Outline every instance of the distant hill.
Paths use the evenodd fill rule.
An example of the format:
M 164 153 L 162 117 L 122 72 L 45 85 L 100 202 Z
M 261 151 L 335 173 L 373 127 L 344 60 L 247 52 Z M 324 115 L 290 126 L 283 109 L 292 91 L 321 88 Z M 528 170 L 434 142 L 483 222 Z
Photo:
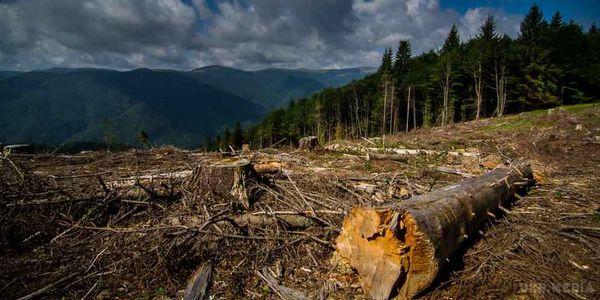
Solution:
M 80 69 L 58 68 L 41 71 L 23 72 L 0 71 L 0 143 L 34 143 L 54 145 L 65 143 L 104 142 L 107 138 L 113 142 L 135 145 L 139 145 L 137 138 L 142 130 L 149 134 L 152 144 L 172 144 L 183 147 L 197 147 L 204 137 L 234 126 L 235 122 L 250 123 L 257 121 L 272 108 L 284 105 L 291 99 L 306 96 L 321 89 L 359 78 L 367 73 L 367 69 L 328 70 L 324 71 L 273 69 L 249 72 L 225 67 L 213 66 L 186 72 L 181 71 L 140 69 L 131 71 L 118 71 L 102 69 Z
M 20 74 L 20 72 L 14 71 L 0 71 L 0 80 L 14 76 Z
M 292 99 L 301 98 L 328 87 L 337 87 L 375 72 L 375 68 L 358 68 L 323 70 L 293 69 L 268 69 L 256 71 L 246 71 L 220 66 L 209 66 L 202 68 L 196 69 L 191 72 L 193 76 L 201 81 L 217 88 L 229 91 L 239 96 L 250 100 L 268 109 L 280 107 L 286 104 Z

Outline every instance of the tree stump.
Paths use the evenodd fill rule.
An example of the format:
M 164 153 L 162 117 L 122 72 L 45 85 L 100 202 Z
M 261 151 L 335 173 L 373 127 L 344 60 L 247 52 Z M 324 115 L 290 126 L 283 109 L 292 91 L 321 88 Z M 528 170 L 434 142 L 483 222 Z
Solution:
M 252 165 L 248 159 L 230 158 L 226 158 L 216 161 L 208 162 L 199 164 L 194 170 L 190 179 L 186 185 L 189 190 L 201 196 L 211 199 L 217 197 L 230 197 L 233 202 L 242 206 L 247 209 L 251 207 L 253 200 L 253 186 L 259 181 L 259 177 L 253 168 Z
M 320 146 L 319 143 L 318 138 L 315 136 L 307 136 L 309 137 L 304 137 L 299 140 L 299 149 L 301 150 L 305 150 L 312 151 L 316 149 Z
M 391 206 L 377 208 L 367 207 L 355 207 L 344 220 L 342 231 L 336 241 L 337 253 L 357 271 L 360 283 L 364 291 L 373 299 L 412 298 L 431 284 L 448 260 L 470 236 L 475 236 L 484 225 L 508 205 L 516 192 L 524 192 L 533 181 L 532 169 L 525 163 L 515 163 L 511 166 L 499 167 L 479 177 L 469 178 L 458 184 L 449 186 L 424 195 L 417 196 Z

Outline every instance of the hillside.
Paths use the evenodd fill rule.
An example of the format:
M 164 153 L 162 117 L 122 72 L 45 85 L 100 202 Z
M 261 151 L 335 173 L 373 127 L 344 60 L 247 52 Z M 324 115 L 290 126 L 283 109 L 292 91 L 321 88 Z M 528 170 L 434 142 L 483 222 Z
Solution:
M 223 67 L 210 67 L 190 72 L 142 69 L 124 72 L 102 69 L 79 69 L 59 68 L 25 73 L 11 72 L 0 73 L 0 133 L 0 141 L 4 143 L 31 143 L 57 145 L 64 143 L 90 142 L 101 143 L 107 142 L 141 146 L 137 138 L 142 130 L 148 134 L 153 144 L 171 144 L 184 147 L 197 147 L 205 137 L 214 135 L 226 128 L 233 128 L 236 122 L 248 124 L 258 120 L 272 107 L 282 105 L 291 99 L 308 95 L 325 87 L 345 83 L 364 74 L 362 69 L 318 71 L 270 70 L 249 72 Z
M 0 113 L 3 117 L 0 121 L 0 140 L 6 143 L 19 142 L 57 145 L 66 142 L 104 142 L 107 137 L 114 143 L 137 144 L 137 138 L 141 130 L 147 132 L 153 143 L 166 143 L 189 147 L 198 145 L 204 136 L 212 134 L 218 129 L 230 126 L 236 122 L 252 122 L 265 113 L 263 108 L 249 101 L 199 82 L 179 72 L 140 70 L 126 72 L 91 70 L 60 72 L 29 72 L 0 81 Z
M 469 236 L 462 252 L 450 259 L 437 281 L 418 298 L 425 299 L 506 298 L 515 299 L 598 298 L 600 264 L 597 259 L 599 246 L 600 208 L 598 184 L 600 157 L 600 105 L 596 103 L 564 107 L 413 131 L 378 139 L 338 140 L 317 151 L 298 151 L 294 149 L 262 149 L 223 159 L 220 154 L 189 151 L 168 147 L 151 150 L 132 150 L 120 153 L 90 152 L 73 155 L 32 155 L 12 153 L 0 162 L 0 209 L 4 218 L 0 219 L 0 262 L 3 266 L 0 278 L 5 298 L 18 298 L 35 292 L 44 297 L 148 298 L 161 297 L 180 298 L 188 280 L 196 270 L 212 269 L 212 286 L 207 292 L 214 298 L 274 299 L 283 291 L 308 298 L 365 299 L 365 295 L 353 270 L 340 265 L 333 254 L 344 217 L 356 206 L 390 207 L 438 189 L 445 190 L 467 177 L 480 176 L 508 162 L 524 160 L 531 164 L 536 185 L 500 213 L 490 214 L 478 234 Z M 230 194 L 229 177 L 210 167 L 215 163 L 239 162 L 248 159 L 261 176 L 259 181 L 246 183 L 253 200 L 251 208 L 244 208 Z M 383 144 L 389 149 L 419 149 L 421 154 L 404 156 L 402 160 L 365 160 L 364 152 L 382 148 Z M 290 216 L 309 217 L 312 221 L 302 227 L 290 227 Z M 259 216 L 262 223 L 243 223 L 241 216 Z
M 372 68 L 359 68 L 323 70 L 291 69 L 269 69 L 254 71 L 246 71 L 219 66 L 210 66 L 191 71 L 192 76 L 207 84 L 220 89 L 229 91 L 243 98 L 248 99 L 268 109 L 272 109 L 286 105 L 291 100 L 307 96 L 324 88 L 341 86 L 354 80 L 360 79 L 376 70 Z

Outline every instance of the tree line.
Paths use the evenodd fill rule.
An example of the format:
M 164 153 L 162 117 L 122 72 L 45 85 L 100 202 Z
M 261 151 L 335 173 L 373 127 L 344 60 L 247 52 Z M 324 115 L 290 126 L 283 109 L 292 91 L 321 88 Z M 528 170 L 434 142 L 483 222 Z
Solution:
M 206 150 L 225 149 L 230 145 L 240 147 L 242 143 L 249 143 L 256 147 L 267 147 L 276 143 L 295 144 L 303 136 L 316 135 L 322 143 L 337 139 L 353 139 L 406 132 L 421 127 L 443 126 L 453 123 L 560 105 L 586 102 L 598 99 L 600 92 L 600 34 L 595 23 L 586 30 L 572 20 L 565 21 L 558 11 L 547 21 L 539 7 L 534 4 L 522 21 L 518 37 L 514 39 L 497 31 L 497 23 L 493 15 L 489 15 L 476 36 L 462 43 L 457 28 L 453 25 L 442 47 L 413 57 L 410 40 L 400 40 L 396 52 L 390 47 L 384 51 L 381 64 L 376 73 L 338 88 L 329 88 L 305 98 L 290 102 L 287 107 L 274 110 L 258 124 L 242 130 L 238 123 L 232 133 L 229 129 L 203 144 Z

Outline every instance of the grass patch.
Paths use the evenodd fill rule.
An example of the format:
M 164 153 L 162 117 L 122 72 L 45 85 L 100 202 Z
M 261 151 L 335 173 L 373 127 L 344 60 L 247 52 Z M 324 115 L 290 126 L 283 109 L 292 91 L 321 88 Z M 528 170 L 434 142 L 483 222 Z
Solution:
M 534 112 L 524 113 L 514 117 L 497 119 L 494 123 L 489 125 L 482 128 L 483 131 L 492 132 L 500 132 L 513 131 L 526 130 L 532 127 L 542 128 L 543 127 L 550 127 L 556 125 L 556 120 L 541 117 L 544 115 L 536 111 Z M 544 109 L 544 114 L 546 111 Z
M 600 109 L 600 102 L 596 102 L 592 103 L 578 104 L 572 105 L 562 106 L 560 107 L 567 111 L 574 114 L 579 114 L 589 109 Z

